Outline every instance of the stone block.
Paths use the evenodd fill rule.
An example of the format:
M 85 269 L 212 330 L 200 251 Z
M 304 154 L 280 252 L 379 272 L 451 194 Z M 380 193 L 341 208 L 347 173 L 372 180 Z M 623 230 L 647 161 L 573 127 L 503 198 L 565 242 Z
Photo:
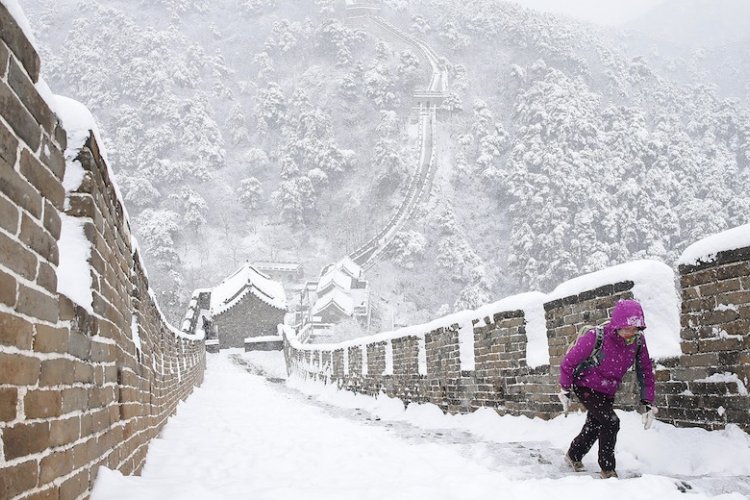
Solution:
M 0 158 L 0 192 L 4 193 L 10 200 L 20 207 L 25 209 L 35 217 L 40 218 L 42 213 L 42 198 L 39 192 L 16 172 L 11 164 L 7 164 L 4 159 Z
M 9 55 L 10 53 L 5 42 L 0 39 L 0 78 L 4 78 L 7 73 L 7 71 L 9 60 Z
M 6 7 L 0 3 L 0 38 L 20 61 L 33 82 L 36 83 L 39 77 L 40 63 L 39 57 L 35 49 Z
M 20 386 L 27 385 L 32 386 L 38 382 L 40 374 L 40 360 L 19 354 L 9 354 L 0 352 L 0 385 L 15 385 Z
M 76 358 L 84 360 L 88 360 L 90 356 L 91 346 L 91 341 L 89 337 L 75 331 L 71 331 L 69 337 L 69 345 L 68 352 Z
M 69 359 L 48 359 L 41 362 L 41 367 L 39 381 L 39 385 L 43 387 L 66 385 L 71 385 L 74 380 L 74 362 Z
M 6 422 L 14 420 L 17 414 L 16 412 L 18 396 L 16 387 L 7 387 L 5 388 L 0 388 L 0 422 Z M 1 487 L 0 491 L 2 491 Z
M 0 311 L 0 345 L 12 346 L 24 350 L 30 350 L 33 336 L 33 328 L 31 323 L 13 314 Z M 0 272 L 0 285 L 3 283 L 2 272 Z M 2 297 L 2 292 L 0 292 L 0 297 Z
M 35 460 L 30 460 L 13 466 L 9 466 L 4 463 L 0 464 L 0 498 L 7 499 L 13 498 L 36 487 L 39 475 L 38 465 Z M 0 2 L 0 9 L 4 8 Z
M 53 447 L 62 446 L 74 442 L 80 438 L 81 421 L 82 417 L 77 416 L 65 419 L 58 419 L 50 421 L 50 446 Z
M 19 208 L 4 196 L 0 194 L 0 227 L 6 230 L 12 235 L 16 235 L 18 231 L 19 215 Z
M 727 351 L 731 351 L 743 349 L 745 346 L 744 339 L 740 338 L 719 338 L 715 339 L 702 339 L 698 340 L 698 350 L 705 353 L 710 352 Z
M 48 200 L 44 200 L 44 208 L 43 223 L 44 227 L 54 239 L 59 241 L 61 230 L 61 223 L 60 214 L 58 211 Z
M 20 164 L 20 173 L 46 198 L 61 212 L 63 209 L 63 204 L 65 196 L 65 192 L 60 180 L 42 163 L 27 150 L 23 149 L 21 153 Z
M 16 162 L 17 156 L 18 140 L 12 131 L 2 122 L 0 122 L 0 160 L 4 160 L 4 165 L 12 169 Z
M 59 308 L 56 300 L 50 296 L 35 289 L 30 288 L 20 283 L 19 284 L 19 290 L 16 308 L 17 311 L 30 316 L 53 323 L 57 322 L 59 317 Z
M 29 419 L 56 417 L 60 415 L 62 402 L 60 392 L 55 390 L 29 390 L 24 397 L 24 410 L 26 418 Z
M 16 133 L 27 146 L 33 151 L 38 151 L 41 141 L 41 129 L 35 118 L 32 115 L 25 107 L 13 91 L 4 81 L 0 80 L 0 115 L 6 119 Z
M 26 108 L 34 117 L 47 133 L 53 133 L 55 124 L 57 119 L 49 106 L 42 97 L 25 71 L 11 58 L 7 80 L 9 85 L 19 98 Z
M 700 291 L 701 295 L 708 296 L 740 290 L 741 285 L 739 278 L 729 279 L 705 284 L 700 287 Z M 717 275 L 719 271 L 717 268 Z
M 38 273 L 36 283 L 47 291 L 53 294 L 57 295 L 57 275 L 55 270 L 49 263 L 42 261 L 39 264 Z
M 73 469 L 73 453 L 71 448 L 67 450 L 53 451 L 52 453 L 42 458 L 40 462 L 40 484 L 46 484 L 57 478 L 69 474 Z
M 31 281 L 35 280 L 37 269 L 37 257 L 20 243 L 0 232 L 0 262 L 24 278 Z
M 91 486 L 90 473 L 88 469 L 85 469 L 69 478 L 62 483 L 59 488 L 59 494 L 61 499 L 74 498 L 78 498 L 84 494 Z
M 69 332 L 67 328 L 56 328 L 41 324 L 36 325 L 36 332 L 34 336 L 34 351 L 42 353 L 67 353 L 68 341 Z
M 19 240 L 38 254 L 44 260 L 56 265 L 59 263 L 59 255 L 57 246 L 57 242 L 41 225 L 34 221 L 31 217 L 24 213 L 22 216 L 21 226 L 19 236 Z
M 6 460 L 11 460 L 40 452 L 47 449 L 49 440 L 49 422 L 44 421 L 35 423 L 21 423 L 14 426 L 4 428 L 2 436 Z
M 89 405 L 88 394 L 88 390 L 83 388 L 76 387 L 62 390 L 62 407 L 63 413 L 69 413 L 77 411 L 83 411 L 87 409 Z M 73 376 L 71 372 L 71 379 Z
M 63 179 L 66 166 L 63 152 L 59 147 L 53 135 L 43 134 L 42 143 L 40 150 L 40 159 L 61 182 Z M 58 121 L 56 117 L 53 116 L 56 129 Z M 51 133 L 54 134 L 54 129 Z

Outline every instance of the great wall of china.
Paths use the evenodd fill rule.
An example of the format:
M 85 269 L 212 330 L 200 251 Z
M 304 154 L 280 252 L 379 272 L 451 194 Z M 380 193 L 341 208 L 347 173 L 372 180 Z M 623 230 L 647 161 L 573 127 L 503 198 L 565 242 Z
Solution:
M 122 204 L 94 135 L 88 135 L 75 158 L 85 172 L 80 187 L 67 194 L 63 184 L 68 136 L 41 93 L 39 78 L 40 58 L 13 16 L 0 2 L 0 498 L 80 498 L 88 495 L 100 465 L 135 475 L 142 468 L 148 447 L 177 407 L 203 379 L 206 355 L 203 337 L 176 330 L 165 321 L 154 298 Z M 505 300 L 472 313 L 438 319 L 431 324 L 333 346 L 299 345 L 292 332 L 284 331 L 286 359 L 290 372 L 369 394 L 386 394 L 413 401 L 434 403 L 449 412 L 468 412 L 484 406 L 509 414 L 550 417 L 560 412 L 555 400 L 557 364 L 579 324 L 602 321 L 616 298 L 634 296 L 649 304 L 649 295 L 642 284 L 649 281 L 626 266 L 592 289 L 563 287 L 557 296 L 534 297 L 536 309 L 520 300 Z M 750 432 L 750 400 L 746 389 L 750 373 L 750 247 L 728 248 L 699 262 L 680 266 L 674 314 L 679 318 L 679 354 L 657 360 L 659 418 L 681 426 L 698 426 L 713 429 L 735 424 Z M 92 298 L 90 311 L 56 291 L 62 217 L 78 220 L 92 252 L 88 259 Z M 548 361 L 530 363 L 528 347 L 531 329 L 545 331 Z M 662 286 L 674 286 L 675 276 L 661 264 Z M 633 396 L 622 400 L 623 407 L 633 407 Z

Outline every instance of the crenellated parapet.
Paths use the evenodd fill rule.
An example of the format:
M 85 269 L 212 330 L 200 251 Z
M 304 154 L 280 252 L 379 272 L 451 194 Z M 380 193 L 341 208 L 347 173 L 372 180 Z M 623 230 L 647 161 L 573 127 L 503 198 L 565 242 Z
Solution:
M 468 413 L 485 406 L 503 414 L 550 418 L 561 414 L 557 398 L 560 361 L 582 326 L 606 322 L 616 301 L 632 297 L 642 302 L 647 320 L 646 339 L 656 370 L 657 405 L 661 408 L 660 419 L 678 426 L 698 426 L 714 430 L 733 423 L 750 432 L 750 400 L 747 389 L 750 372 L 750 225 L 702 241 L 685 251 L 677 275 L 669 266 L 653 261 L 637 261 L 576 278 L 560 285 L 550 294 L 532 293 L 508 298 L 473 311 L 457 313 L 425 324 L 332 345 L 299 344 L 292 330 L 281 328 L 285 337 L 285 354 L 290 374 L 333 383 L 342 388 L 375 396 L 381 393 L 409 402 L 430 402 L 450 413 Z M 635 410 L 639 399 L 635 376 L 629 373 L 616 400 L 621 409 Z

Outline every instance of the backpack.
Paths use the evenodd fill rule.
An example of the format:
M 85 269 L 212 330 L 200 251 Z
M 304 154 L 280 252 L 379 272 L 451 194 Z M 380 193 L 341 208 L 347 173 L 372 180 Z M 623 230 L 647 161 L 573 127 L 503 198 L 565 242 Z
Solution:
M 603 358 L 602 351 L 604 332 L 604 325 L 592 326 L 594 325 L 584 325 L 579 329 L 578 334 L 568 347 L 566 351 L 566 356 L 586 333 L 593 329 L 596 333 L 596 340 L 593 348 L 587 359 L 581 362 L 574 370 L 573 375 L 573 379 L 576 379 L 582 372 L 591 367 L 598 366 Z
M 589 368 L 597 366 L 601 363 L 603 356 L 602 349 L 604 333 L 604 324 L 596 326 L 590 325 L 585 325 L 580 328 L 578 334 L 566 351 L 566 356 L 578 342 L 580 338 L 593 329 L 596 333 L 596 340 L 593 348 L 587 359 L 583 361 L 574 369 L 573 376 L 574 380 L 579 377 L 582 372 Z M 637 349 L 634 362 L 638 362 L 642 344 L 640 335 L 637 340 Z

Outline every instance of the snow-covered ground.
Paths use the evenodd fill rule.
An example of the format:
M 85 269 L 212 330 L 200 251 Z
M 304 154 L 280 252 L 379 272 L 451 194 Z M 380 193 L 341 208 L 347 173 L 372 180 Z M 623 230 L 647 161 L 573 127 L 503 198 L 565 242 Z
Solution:
M 205 381 L 179 409 L 150 447 L 142 477 L 129 477 L 101 468 L 92 496 L 93 500 L 115 499 L 404 499 L 569 498 L 646 499 L 685 498 L 748 498 L 750 491 L 750 437 L 735 427 L 713 432 L 696 429 L 678 429 L 658 422 L 650 431 L 644 431 L 636 414 L 620 413 L 622 425 L 617 451 L 618 469 L 627 479 L 599 480 L 593 451 L 584 461 L 589 473 L 573 474 L 562 463 L 563 451 L 584 421 L 581 413 L 546 421 L 521 417 L 500 417 L 490 409 L 463 416 L 445 416 L 433 405 L 411 405 L 405 410 L 400 401 L 385 397 L 371 398 L 296 379 L 287 380 L 281 353 L 244 353 L 237 351 L 209 355 Z

